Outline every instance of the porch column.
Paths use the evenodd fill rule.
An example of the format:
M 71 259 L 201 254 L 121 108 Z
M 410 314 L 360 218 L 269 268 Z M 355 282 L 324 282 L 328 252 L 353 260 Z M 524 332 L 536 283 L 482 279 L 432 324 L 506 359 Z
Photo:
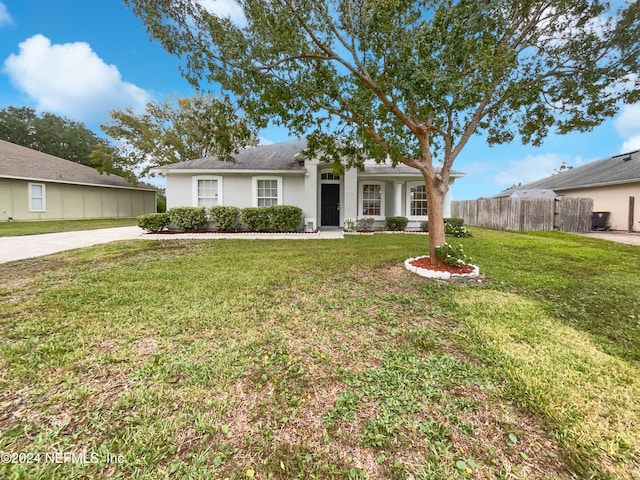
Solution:
M 343 183 L 344 192 L 343 193 L 343 203 L 341 206 L 342 213 L 341 218 L 343 222 L 348 219 L 355 220 L 358 218 L 358 173 L 357 168 L 350 168 L 345 171 Z
M 305 226 L 305 230 L 316 229 L 318 225 L 318 161 L 314 159 L 305 160 L 304 194 L 303 207 L 303 222 Z
M 403 182 L 394 182 L 395 191 L 394 212 L 394 216 L 402 216 L 402 190 Z
M 450 185 L 449 189 L 445 195 L 443 202 L 443 218 L 450 218 L 451 216 L 451 203 L 452 199 Z

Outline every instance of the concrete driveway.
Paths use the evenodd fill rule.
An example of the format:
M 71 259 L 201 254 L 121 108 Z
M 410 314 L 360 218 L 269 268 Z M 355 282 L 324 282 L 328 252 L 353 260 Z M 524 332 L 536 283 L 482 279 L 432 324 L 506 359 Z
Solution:
M 136 226 L 103 229 L 55 233 L 47 234 L 7 237 L 0 237 L 0 263 L 3 263 L 51 254 L 119 240 L 139 239 L 144 231 Z
M 631 233 L 615 231 L 604 231 L 600 232 L 593 232 L 579 235 L 587 236 L 593 238 L 598 238 L 603 240 L 607 240 L 621 243 L 633 245 L 640 245 L 640 233 Z
M 167 235 L 155 235 L 147 234 L 137 226 L 125 227 L 45 234 L 23 236 L 5 237 L 0 237 L 0 264 L 13 261 L 42 256 L 114 241 L 137 239 L 158 240 L 221 239 L 245 239 L 249 240 L 262 239 L 343 239 L 343 231 L 338 229 L 323 231 L 313 234 L 223 234 L 207 233 Z

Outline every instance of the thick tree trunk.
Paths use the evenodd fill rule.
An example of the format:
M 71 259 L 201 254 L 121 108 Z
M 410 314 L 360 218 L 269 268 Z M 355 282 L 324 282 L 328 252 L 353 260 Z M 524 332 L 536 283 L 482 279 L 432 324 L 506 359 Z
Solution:
M 441 246 L 445 243 L 445 235 L 443 211 L 444 198 L 448 190 L 448 184 L 441 181 L 436 177 L 430 179 L 428 175 L 424 174 L 427 191 L 427 201 L 429 240 L 429 253 L 431 260 L 434 264 L 440 264 L 442 263 L 437 256 L 435 251 L 436 247 Z
M 449 187 L 449 176 L 450 166 L 454 159 L 449 152 L 445 160 L 441 171 L 437 172 L 433 165 L 433 159 L 431 153 L 431 146 L 429 140 L 429 130 L 426 128 L 416 133 L 421 149 L 421 156 L 420 161 L 408 165 L 420 170 L 425 181 L 427 197 L 427 205 L 429 240 L 429 255 L 432 263 L 436 265 L 444 264 L 436 255 L 436 248 L 445 244 L 445 233 L 443 213 L 444 200 Z M 445 143 L 448 149 L 451 143 L 450 139 L 446 139 Z

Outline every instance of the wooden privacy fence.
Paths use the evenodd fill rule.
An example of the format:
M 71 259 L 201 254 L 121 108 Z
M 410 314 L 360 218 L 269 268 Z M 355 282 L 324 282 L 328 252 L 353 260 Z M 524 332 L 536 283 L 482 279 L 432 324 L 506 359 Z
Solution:
M 463 218 L 465 224 L 502 230 L 523 231 L 548 231 L 557 230 L 567 232 L 590 232 L 592 224 L 593 200 L 588 198 L 567 197 L 553 198 L 512 198 L 504 197 L 452 202 L 452 216 Z

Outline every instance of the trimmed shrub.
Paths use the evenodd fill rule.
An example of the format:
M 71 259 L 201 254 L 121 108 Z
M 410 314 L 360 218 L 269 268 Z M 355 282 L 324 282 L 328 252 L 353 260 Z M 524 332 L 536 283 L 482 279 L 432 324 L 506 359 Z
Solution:
M 458 237 L 462 237 L 471 236 L 471 233 L 463 226 L 464 220 L 461 218 L 455 217 L 450 218 L 445 218 L 444 221 L 445 230 L 445 234 L 454 236 Z M 426 221 L 421 223 L 421 230 L 428 233 L 428 221 Z
M 166 213 L 152 213 L 148 214 L 144 214 L 137 217 L 137 223 L 139 227 L 146 231 L 150 233 L 157 233 L 165 229 L 169 224 L 169 215 Z
M 209 208 L 208 213 L 210 221 L 221 231 L 230 231 L 235 230 L 237 226 L 240 209 L 234 206 L 213 206 Z
M 359 231 L 373 231 L 374 227 L 374 222 L 375 222 L 374 218 L 373 218 L 367 217 L 369 218 L 362 218 L 357 220 L 356 225 L 356 230 Z
M 268 207 L 270 219 L 270 229 L 277 232 L 296 232 L 300 230 L 302 213 L 303 213 L 301 208 L 295 206 L 283 205 Z
M 407 218 L 403 216 L 395 216 L 391 217 L 386 217 L 386 229 L 393 231 L 400 231 L 404 230 L 407 226 L 408 222 Z
M 248 207 L 241 210 L 241 221 L 243 225 L 253 232 L 264 232 L 269 230 L 270 224 L 270 216 L 268 207 Z
M 176 207 L 169 209 L 168 213 L 171 225 L 172 224 L 182 231 L 195 231 L 202 227 L 207 221 L 205 207 Z
M 464 222 L 464 218 L 455 217 L 451 217 L 453 218 L 445 218 L 444 220 L 445 224 L 451 225 L 453 227 L 459 227 L 463 226 Z
M 465 228 L 467 227 L 461 226 L 454 226 L 448 223 L 445 223 L 445 234 L 451 236 L 459 238 L 471 237 L 472 233 Z

